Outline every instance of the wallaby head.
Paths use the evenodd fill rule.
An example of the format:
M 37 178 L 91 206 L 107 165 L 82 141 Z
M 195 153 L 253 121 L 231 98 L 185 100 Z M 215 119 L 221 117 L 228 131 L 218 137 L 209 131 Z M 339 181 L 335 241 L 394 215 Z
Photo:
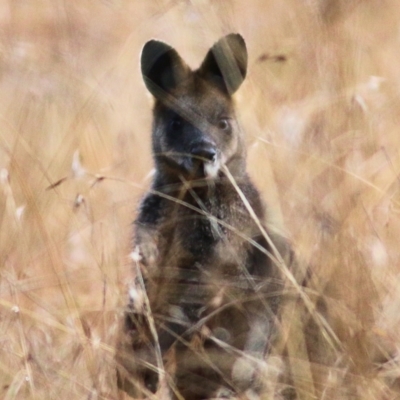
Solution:
M 245 42 L 239 34 L 231 34 L 222 38 L 212 46 L 199 68 L 195 70 L 190 69 L 175 49 L 162 42 L 153 40 L 147 42 L 143 49 L 141 59 L 141 69 L 146 86 L 155 99 L 153 130 L 153 150 L 158 174 L 162 174 L 164 180 L 187 180 L 207 178 L 216 178 L 219 174 L 222 166 L 226 165 L 234 176 L 244 173 L 245 152 L 242 135 L 234 114 L 233 95 L 245 79 L 247 67 L 247 52 Z

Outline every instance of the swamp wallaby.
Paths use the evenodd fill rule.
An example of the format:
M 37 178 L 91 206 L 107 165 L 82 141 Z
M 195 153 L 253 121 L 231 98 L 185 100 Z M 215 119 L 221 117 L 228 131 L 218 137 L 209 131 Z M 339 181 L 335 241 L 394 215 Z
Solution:
M 118 349 L 119 373 L 119 386 L 133 397 L 150 397 L 164 381 L 172 397 L 191 400 L 240 395 L 250 391 L 257 393 L 262 385 L 259 371 L 273 334 L 282 285 L 277 258 L 290 256 L 290 249 L 285 240 L 267 229 L 265 223 L 265 211 L 260 195 L 246 172 L 246 153 L 243 135 L 236 119 L 232 96 L 246 78 L 247 52 L 245 42 L 239 34 L 229 34 L 214 44 L 197 70 L 191 70 L 175 50 L 163 42 L 151 40 L 144 46 L 141 58 L 141 68 L 146 87 L 154 97 L 152 148 L 156 170 L 151 189 L 143 199 L 135 224 L 135 254 L 140 263 L 136 277 L 137 287 L 131 287 L 131 297 L 125 318 L 125 338 Z

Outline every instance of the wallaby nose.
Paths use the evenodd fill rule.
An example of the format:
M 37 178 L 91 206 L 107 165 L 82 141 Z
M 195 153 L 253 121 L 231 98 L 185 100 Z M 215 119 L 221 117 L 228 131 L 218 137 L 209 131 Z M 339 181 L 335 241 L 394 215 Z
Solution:
M 196 157 L 203 160 L 210 161 L 214 161 L 216 156 L 216 151 L 215 146 L 209 143 L 202 143 L 192 148 L 191 154 Z

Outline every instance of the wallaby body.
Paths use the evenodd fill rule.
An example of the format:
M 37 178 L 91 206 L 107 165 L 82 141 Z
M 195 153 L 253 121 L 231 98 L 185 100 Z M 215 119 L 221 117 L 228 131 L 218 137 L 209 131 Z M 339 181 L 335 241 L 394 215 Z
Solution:
M 165 369 L 171 394 L 192 400 L 239 394 L 251 390 L 257 392 L 261 382 L 256 373 L 270 342 L 280 298 L 281 281 L 278 267 L 269 254 L 274 253 L 265 236 L 270 236 L 281 253 L 288 255 L 290 251 L 283 239 L 265 231 L 265 210 L 259 194 L 247 175 L 244 139 L 235 117 L 232 95 L 245 79 L 247 64 L 246 46 L 241 35 L 231 34 L 219 40 L 209 51 L 199 69 L 192 72 L 173 48 L 161 42 L 151 41 L 145 45 L 142 55 L 142 71 L 146 85 L 155 98 L 153 130 L 153 152 L 156 170 L 151 190 L 143 199 L 135 225 L 135 249 L 141 260 L 141 273 L 144 277 L 149 310 L 137 299 L 137 290 L 133 287 L 125 323 L 126 340 L 120 345 L 119 358 L 123 371 L 119 376 L 119 385 L 134 397 L 146 397 L 146 390 L 154 393 L 159 383 L 159 370 Z

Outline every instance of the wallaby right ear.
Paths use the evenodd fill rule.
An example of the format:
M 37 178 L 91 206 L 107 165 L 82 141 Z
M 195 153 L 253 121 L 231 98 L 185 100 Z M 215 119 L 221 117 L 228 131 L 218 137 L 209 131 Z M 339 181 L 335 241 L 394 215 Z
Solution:
M 236 91 L 243 82 L 246 76 L 248 58 L 246 46 L 244 39 L 240 34 L 229 34 L 222 38 L 211 47 L 199 69 L 199 74 L 210 81 L 224 92 L 231 95 Z
M 179 55 L 175 49 L 168 45 L 162 42 L 154 40 L 150 40 L 145 45 L 142 51 L 141 60 L 141 69 L 144 81 L 146 86 L 152 95 L 157 98 L 162 98 L 180 83 L 187 75 L 189 68 Z

